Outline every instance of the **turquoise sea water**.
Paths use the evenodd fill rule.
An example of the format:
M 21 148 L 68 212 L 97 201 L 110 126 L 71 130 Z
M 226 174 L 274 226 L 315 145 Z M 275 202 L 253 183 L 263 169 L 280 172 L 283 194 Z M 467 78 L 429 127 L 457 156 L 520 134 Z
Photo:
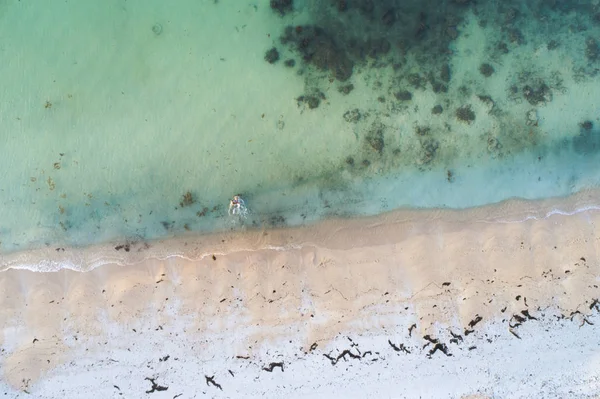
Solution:
M 46 246 L 82 245 L 127 239 L 144 240 L 167 237 L 191 231 L 207 232 L 246 226 L 264 227 L 302 224 L 330 216 L 376 214 L 397 208 L 474 207 L 515 197 L 531 199 L 563 196 L 600 185 L 600 11 L 593 2 L 469 1 L 349 1 L 141 0 L 76 0 L 40 2 L 0 0 L 0 170 L 0 254 Z M 245 221 L 234 220 L 226 213 L 230 197 L 239 193 L 247 201 L 251 213 Z

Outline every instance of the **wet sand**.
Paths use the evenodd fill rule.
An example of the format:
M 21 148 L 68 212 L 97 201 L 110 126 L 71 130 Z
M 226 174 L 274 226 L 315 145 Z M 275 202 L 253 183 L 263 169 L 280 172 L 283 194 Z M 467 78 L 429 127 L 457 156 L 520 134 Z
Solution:
M 598 197 L 598 192 L 587 192 L 568 199 L 539 202 L 512 202 L 466 211 L 399 211 L 371 218 L 327 221 L 301 228 L 230 233 L 203 237 L 185 237 L 162 242 L 117 244 L 110 248 L 56 251 L 54 256 L 88 261 L 108 249 L 118 264 L 105 264 L 85 273 L 71 270 L 43 273 L 12 269 L 0 273 L 0 305 L 2 390 L 14 396 L 25 391 L 39 397 L 89 397 L 92 393 L 108 397 L 141 397 L 154 386 L 153 397 L 191 397 L 202 392 L 219 397 L 320 397 L 419 397 L 460 397 L 464 395 L 528 397 L 537 393 L 547 398 L 570 390 L 585 398 L 598 390 L 600 352 L 593 343 L 598 333 L 600 246 L 600 210 L 590 209 L 569 215 L 551 212 L 558 207 L 567 213 Z M 180 256 L 123 265 L 144 257 L 165 255 L 168 249 Z M 517 221 L 537 208 L 538 217 Z M 128 253 L 114 247 L 129 244 Z

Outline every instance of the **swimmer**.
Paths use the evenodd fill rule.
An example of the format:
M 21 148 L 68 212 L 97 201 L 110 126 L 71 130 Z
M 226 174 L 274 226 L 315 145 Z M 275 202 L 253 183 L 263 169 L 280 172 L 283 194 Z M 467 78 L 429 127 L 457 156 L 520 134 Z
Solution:
M 230 200 L 229 210 L 229 214 L 232 215 L 242 214 L 245 213 L 245 205 L 243 200 L 239 195 L 235 195 L 232 200 Z

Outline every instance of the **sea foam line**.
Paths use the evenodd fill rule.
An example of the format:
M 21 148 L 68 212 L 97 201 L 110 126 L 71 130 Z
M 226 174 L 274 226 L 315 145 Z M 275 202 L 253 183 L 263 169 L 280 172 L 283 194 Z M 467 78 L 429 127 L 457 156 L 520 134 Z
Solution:
M 9 264 L 2 265 L 3 271 L 11 269 L 20 270 L 26 270 L 34 272 L 56 272 L 65 269 L 80 272 L 88 272 L 105 265 L 132 266 L 151 260 L 163 261 L 175 258 L 193 262 L 202 260 L 207 257 L 218 256 L 225 256 L 242 252 L 255 252 L 263 250 L 278 251 L 298 250 L 314 244 L 307 243 L 305 244 L 290 244 L 283 246 L 267 245 L 257 248 L 237 248 L 234 250 L 226 252 L 213 251 L 209 252 L 204 252 L 195 256 L 188 256 L 182 253 L 172 253 L 164 255 L 158 254 L 151 254 L 144 258 L 128 261 L 124 259 L 111 256 L 100 256 L 94 259 L 77 261 L 68 259 L 56 260 L 43 259 L 36 262 L 21 262 L 17 260 Z
M 540 217 L 533 215 L 529 215 L 521 219 L 513 220 L 497 219 L 489 221 L 483 221 L 489 223 L 519 223 L 524 222 L 530 220 L 544 220 L 549 218 L 555 215 L 568 216 L 572 216 L 581 213 L 589 211 L 596 211 L 600 210 L 600 206 L 591 205 L 580 208 L 578 208 L 572 211 L 567 211 L 559 209 L 554 209 L 548 212 L 544 216 Z

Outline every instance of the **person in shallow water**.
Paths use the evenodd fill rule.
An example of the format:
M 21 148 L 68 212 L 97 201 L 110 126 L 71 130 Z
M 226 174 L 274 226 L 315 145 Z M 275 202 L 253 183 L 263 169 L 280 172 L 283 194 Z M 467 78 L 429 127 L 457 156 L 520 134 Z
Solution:
M 242 199 L 240 195 L 235 195 L 232 200 L 230 200 L 229 210 L 229 214 L 232 215 L 245 215 L 246 211 L 246 208 L 244 200 Z

